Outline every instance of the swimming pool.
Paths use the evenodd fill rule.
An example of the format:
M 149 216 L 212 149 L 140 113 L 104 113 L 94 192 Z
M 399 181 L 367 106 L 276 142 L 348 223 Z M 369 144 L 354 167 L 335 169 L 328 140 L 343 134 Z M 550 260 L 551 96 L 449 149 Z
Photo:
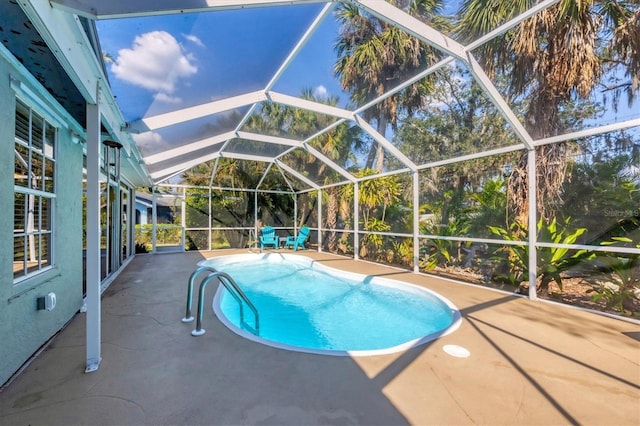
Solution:
M 231 275 L 259 311 L 260 332 L 258 337 L 241 324 L 239 303 L 220 285 L 214 298 L 213 307 L 217 317 L 230 329 L 243 337 L 268 345 L 290 350 L 335 355 L 361 356 L 395 352 L 425 343 L 456 330 L 460 323 L 460 314 L 456 307 L 444 297 L 424 288 L 394 280 L 351 273 L 330 268 L 304 256 L 280 253 L 263 253 L 222 256 L 199 262 L 198 266 L 208 266 Z M 252 323 L 251 313 L 245 312 L 245 323 Z

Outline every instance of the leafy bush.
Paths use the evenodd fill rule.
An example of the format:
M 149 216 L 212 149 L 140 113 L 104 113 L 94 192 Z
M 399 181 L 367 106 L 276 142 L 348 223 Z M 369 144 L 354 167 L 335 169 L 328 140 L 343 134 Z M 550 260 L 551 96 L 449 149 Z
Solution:
M 594 257 L 593 253 L 583 249 L 578 250 L 559 247 L 544 247 L 537 248 L 537 267 L 536 277 L 540 278 L 541 282 L 538 288 L 538 292 L 547 292 L 551 281 L 555 281 L 562 292 L 562 281 L 561 274 L 576 265 Z M 585 232 L 587 228 L 580 228 L 570 233 L 568 232 L 570 220 L 568 217 L 559 228 L 555 218 L 550 223 L 540 219 L 537 225 L 538 240 L 558 244 L 568 245 L 573 244 Z M 508 246 L 510 270 L 514 277 L 528 277 L 529 247 L 525 245 L 512 245 Z M 515 222 L 509 230 L 498 227 L 488 226 L 491 231 L 505 240 L 512 241 L 520 241 L 519 237 L 526 233 L 526 227 Z
M 593 293 L 592 300 L 596 302 L 600 300 L 605 301 L 607 307 L 612 308 L 623 314 L 627 311 L 634 312 L 632 301 L 635 297 L 635 293 L 636 288 L 640 288 L 640 255 L 636 254 L 625 254 L 625 257 L 610 255 L 598 258 L 599 263 L 598 267 L 602 272 L 597 273 L 589 277 L 588 280 L 594 287 L 588 292 Z M 601 243 L 604 245 L 613 245 L 619 243 L 632 243 L 631 239 L 624 237 L 614 237 L 611 241 Z M 640 249 L 640 244 L 635 247 Z
M 170 224 L 157 224 L 156 233 L 156 243 L 159 245 L 180 245 L 182 241 L 182 228 L 178 226 Z M 152 243 L 152 224 L 138 225 L 135 225 L 135 243 L 151 247 Z
M 413 249 L 412 244 L 406 242 L 393 242 L 392 258 L 392 262 L 401 265 L 406 266 L 410 266 L 413 262 Z
M 384 240 L 383 236 L 375 234 L 366 234 L 361 240 L 360 256 L 365 257 L 369 257 L 376 260 L 384 257 L 383 248 Z M 390 225 L 383 220 L 372 218 L 365 224 L 364 229 L 365 231 L 376 232 L 386 232 L 390 230 Z
M 441 239 L 428 239 L 426 245 L 422 250 L 424 254 L 424 259 L 420 262 L 420 267 L 427 270 L 432 270 L 439 266 L 444 267 L 453 265 L 459 262 L 459 255 L 458 251 L 459 245 L 457 241 Z M 464 219 L 450 220 L 446 225 L 434 224 L 422 224 L 420 231 L 423 234 L 447 236 L 456 236 L 463 235 L 469 230 L 469 223 Z
M 135 247 L 135 252 L 136 254 L 143 253 L 147 253 L 150 251 L 146 244 L 136 242 Z

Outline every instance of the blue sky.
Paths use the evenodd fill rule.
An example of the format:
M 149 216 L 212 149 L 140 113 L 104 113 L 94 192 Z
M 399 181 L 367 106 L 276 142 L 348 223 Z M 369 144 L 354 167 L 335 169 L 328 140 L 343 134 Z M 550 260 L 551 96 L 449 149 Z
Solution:
M 322 8 L 323 3 L 282 7 L 271 7 L 174 15 L 99 21 L 97 23 L 102 49 L 114 59 L 107 67 L 112 88 L 126 120 L 130 121 L 257 90 L 263 89 Z M 342 92 L 333 72 L 336 56 L 333 47 L 338 35 L 338 26 L 332 16 L 328 16 L 302 51 L 272 89 L 295 97 L 308 87 L 320 95 L 327 94 L 340 96 L 340 106 L 348 104 L 348 94 Z M 228 117 L 230 112 L 167 129 L 136 135 L 135 139 L 145 156 L 170 147 L 180 139 L 184 143 L 202 138 L 207 129 L 211 130 L 211 123 Z M 610 110 L 595 122 L 599 124 L 638 117 L 638 109 L 622 106 L 616 114 Z M 453 12 L 458 2 L 448 2 L 447 13 Z
M 321 5 L 313 5 L 279 8 L 275 7 L 156 17 L 98 21 L 98 29 L 103 50 L 112 57 L 113 63 L 107 65 L 111 85 L 127 121 L 131 121 L 143 117 L 203 103 L 217 99 L 263 89 L 320 10 Z M 297 96 L 303 88 L 324 89 L 347 100 L 332 73 L 335 56 L 333 47 L 337 34 L 337 26 L 330 16 L 275 87 L 277 91 Z

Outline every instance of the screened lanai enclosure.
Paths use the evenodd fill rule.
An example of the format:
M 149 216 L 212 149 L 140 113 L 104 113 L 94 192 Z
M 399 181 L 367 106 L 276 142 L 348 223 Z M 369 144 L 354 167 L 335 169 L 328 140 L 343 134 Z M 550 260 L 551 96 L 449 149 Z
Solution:
M 70 117 L 69 140 L 84 148 L 84 167 L 86 280 L 99 282 L 118 270 L 134 252 L 160 252 L 170 246 L 183 250 L 254 248 L 262 226 L 273 226 L 281 237 L 295 235 L 303 225 L 311 229 L 308 248 L 522 292 L 533 298 L 540 294 L 562 295 L 569 283 L 591 307 L 638 316 L 640 275 L 640 8 L 637 0 L 599 1 L 555 0 L 518 2 L 475 0 L 445 1 L 400 0 L 300 1 L 257 0 L 177 1 L 27 0 L 8 4 L 6 15 L 17 16 L 15 29 L 3 32 L 4 44 L 23 54 L 13 62 L 29 67 L 34 83 L 42 84 L 66 112 L 43 116 L 33 94 L 18 80 L 10 82 L 21 103 L 15 146 L 16 223 L 14 227 L 14 282 L 24 280 L 56 263 L 49 240 L 56 236 L 48 219 L 57 200 L 50 184 L 55 151 L 43 149 L 41 132 Z M 54 60 L 66 75 L 58 82 L 44 64 Z M 34 33 L 30 46 L 23 46 L 25 28 Z
M 638 85 L 640 74 L 640 14 L 637 1 L 596 2 L 554 1 L 514 3 L 467 0 L 458 2 L 390 1 L 280 1 L 132 3 L 56 0 L 53 7 L 96 20 L 109 81 L 127 122 L 125 130 L 137 145 L 151 178 L 146 190 L 154 200 L 170 200 L 172 222 L 137 225 L 136 240 L 141 251 L 159 251 L 168 244 L 189 250 L 254 247 L 262 225 L 274 226 L 281 236 L 294 235 L 304 224 L 312 229 L 310 244 L 320 250 L 524 292 L 535 298 L 538 293 L 562 293 L 564 282 L 579 283 L 591 299 L 627 315 L 636 312 L 640 269 L 640 114 Z
M 0 290 L 1 382 L 5 382 L 79 312 L 86 312 L 86 372 L 97 370 L 101 359 L 101 294 L 143 252 L 231 249 L 257 250 L 262 227 L 271 226 L 282 240 L 309 228 L 306 248 L 524 294 L 532 299 L 549 298 L 636 319 L 640 316 L 640 10 L 638 0 L 547 0 L 543 1 L 451 0 L 163 0 L 5 0 L 0 2 L 0 117 L 0 198 L 13 214 L 13 227 L 0 227 L 0 240 L 13 242 L 13 253 L 0 250 Z M 282 246 L 264 250 L 291 250 Z

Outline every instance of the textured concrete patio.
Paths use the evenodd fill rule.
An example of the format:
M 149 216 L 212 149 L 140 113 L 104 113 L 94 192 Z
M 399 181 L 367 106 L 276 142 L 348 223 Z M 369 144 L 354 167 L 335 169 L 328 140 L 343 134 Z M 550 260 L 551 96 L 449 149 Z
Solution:
M 294 425 L 339 424 L 395 425 L 464 424 L 565 424 L 640 425 L 640 325 L 490 290 L 309 251 L 301 252 L 334 267 L 393 278 L 428 287 L 450 299 L 462 311 L 463 321 L 459 330 L 434 342 L 394 355 L 355 358 L 326 356 L 284 351 L 249 341 L 226 329 L 208 309 L 204 319 L 205 335 L 196 338 L 189 335 L 194 325 L 180 323 L 184 313 L 187 279 L 201 258 L 238 252 L 222 251 L 137 256 L 104 293 L 102 305 L 102 362 L 99 371 L 85 375 L 85 315 L 79 313 L 53 341 L 0 395 L 0 425 L 80 424 L 110 424 L 131 425 L 154 424 L 261 424 Z M 460 345 L 472 352 L 469 358 L 454 358 L 441 350 L 444 344 Z

